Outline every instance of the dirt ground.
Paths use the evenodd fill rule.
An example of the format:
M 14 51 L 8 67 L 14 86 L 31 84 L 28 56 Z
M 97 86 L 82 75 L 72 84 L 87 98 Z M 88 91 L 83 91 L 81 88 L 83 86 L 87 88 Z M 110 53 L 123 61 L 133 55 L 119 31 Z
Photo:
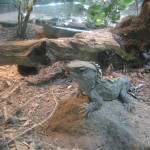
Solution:
M 77 115 L 80 110 L 79 107 L 79 103 L 87 103 L 88 101 L 87 97 L 85 96 L 78 102 L 76 98 L 72 96 L 76 93 L 78 86 L 74 81 L 72 81 L 68 78 L 64 78 L 60 76 L 53 83 L 41 84 L 35 84 L 47 80 L 55 74 L 60 72 L 61 67 L 65 64 L 62 62 L 58 62 L 48 67 L 41 67 L 38 75 L 23 77 L 18 73 L 16 65 L 8 66 L 0 66 L 0 145 L 0 149 L 5 150 L 68 150 L 73 150 L 85 149 L 80 145 L 85 145 L 89 139 L 85 135 L 81 136 L 83 131 L 77 130 L 76 125 L 79 126 L 83 122 L 85 118 L 79 115 Z M 147 105 L 147 107 L 142 109 L 150 109 L 150 73 L 145 73 L 143 67 L 139 69 L 128 72 L 117 71 L 120 73 L 129 76 L 132 80 L 135 85 L 141 85 L 137 90 L 141 97 L 139 101 Z M 8 27 L 0 25 L 0 41 L 6 41 L 14 39 L 13 37 L 16 27 Z M 71 118 L 66 118 L 67 121 L 60 119 L 65 117 L 67 112 L 59 112 L 58 106 L 61 109 L 61 104 L 66 101 L 71 101 L 73 105 L 65 105 L 66 110 L 69 108 L 70 111 L 74 112 L 74 116 L 67 116 Z M 27 39 L 31 39 L 36 38 L 35 26 L 30 24 L 27 31 Z M 73 127 L 68 125 L 72 120 L 72 118 L 76 118 L 77 122 L 76 121 Z M 63 128 L 58 128 L 58 123 L 62 124 Z M 56 118 L 50 120 L 53 116 L 55 112 Z M 70 128 L 70 133 L 66 133 L 68 128 Z M 103 149 L 100 146 L 97 150 Z M 5 143 L 5 147 L 1 145 Z M 60 115 L 56 115 L 56 111 L 58 114 Z M 147 141 L 150 142 L 150 139 Z M 58 122 L 56 121 L 61 120 Z

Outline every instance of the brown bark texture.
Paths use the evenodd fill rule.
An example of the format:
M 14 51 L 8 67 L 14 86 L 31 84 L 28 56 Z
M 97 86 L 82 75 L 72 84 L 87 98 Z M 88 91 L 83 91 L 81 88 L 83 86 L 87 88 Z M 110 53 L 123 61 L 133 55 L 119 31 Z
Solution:
M 47 59 L 45 47 L 46 46 L 46 42 L 43 40 L 38 41 L 34 40 L 29 40 L 31 41 L 14 41 L 4 42 L 0 42 L 0 65 L 16 64 L 28 66 L 37 66 L 41 64 L 45 64 L 43 63 L 46 62 Z
M 99 29 L 101 30 L 96 30 L 92 32 L 82 33 L 77 34 L 72 38 L 47 39 L 47 44 L 46 49 L 48 53 L 48 56 L 52 64 L 53 62 L 64 60 L 76 60 L 74 59 L 89 61 L 93 61 L 100 64 L 103 68 L 108 67 L 112 63 L 115 68 L 119 68 L 125 65 L 126 65 L 130 67 L 135 67 L 141 65 L 142 63 L 140 55 L 136 53 L 133 51 L 130 53 L 126 52 L 115 39 L 113 33 L 111 33 L 111 29 Z
M 118 38 L 119 43 L 128 51 L 126 52 L 132 52 L 130 51 L 135 50 L 140 53 L 141 53 L 150 49 L 150 0 L 144 0 L 142 5 L 140 14 L 136 16 L 132 16 L 126 17 L 124 20 L 117 24 L 117 25 L 113 31 L 116 34 L 120 37 L 121 37 L 120 39 Z M 116 39 L 117 41 L 117 38 Z
M 21 41 L 17 41 L 0 42 L 0 63 L 1 65 L 8 64 L 19 64 L 27 66 L 36 66 L 40 64 L 44 64 L 44 62 L 51 64 L 58 61 L 66 61 L 78 59 L 78 60 L 82 60 L 93 61 L 98 63 L 103 67 L 105 67 L 109 65 L 109 64 L 113 64 L 114 67 L 121 67 L 125 65 L 133 65 L 133 66 L 138 64 L 137 60 L 141 60 L 138 54 L 134 53 L 134 51 L 130 53 L 126 52 L 118 43 L 114 38 L 114 34 L 112 33 L 111 33 L 110 29 L 99 29 L 101 30 L 96 30 L 91 32 L 81 33 L 77 34 L 72 38 L 44 39 L 37 40 Z M 140 65 L 141 61 L 139 61 Z

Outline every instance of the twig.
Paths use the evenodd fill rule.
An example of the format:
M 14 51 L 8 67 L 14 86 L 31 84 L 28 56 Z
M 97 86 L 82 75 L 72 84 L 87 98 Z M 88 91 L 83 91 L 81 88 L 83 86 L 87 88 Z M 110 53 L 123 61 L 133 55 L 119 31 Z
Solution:
M 14 91 L 15 91 L 24 84 L 25 84 L 25 82 L 21 82 L 12 89 L 8 92 L 6 92 L 8 93 L 1 97 L 4 99 L 5 99 L 9 98 Z
M 19 150 L 21 150 L 19 144 L 16 140 L 14 140 L 16 149 Z
M 58 105 L 58 103 L 56 97 L 55 98 L 53 94 L 53 97 L 53 98 L 55 102 L 55 106 L 52 112 L 46 119 L 41 122 L 37 124 L 35 124 L 30 128 L 24 131 L 13 138 L 6 143 L 9 144 L 13 141 L 17 139 L 24 134 L 40 126 L 49 119 L 51 118 L 56 109 Z M 51 92 L 53 93 L 53 91 Z
M 134 102 L 134 105 L 135 103 L 138 107 L 139 106 L 143 108 L 142 105 L 142 103 L 139 104 L 139 102 Z M 150 107 L 149 106 L 145 106 L 144 108 L 146 111 L 150 111 Z
M 10 91 L 15 84 L 15 82 L 13 82 L 11 86 L 2 92 L 0 93 L 0 97 L 1 97 L 6 93 Z
M 35 147 L 35 145 L 34 140 L 31 144 L 30 142 L 30 150 L 36 150 Z
M 52 95 L 55 102 L 55 106 L 51 114 L 44 120 L 40 123 L 38 124 L 41 125 L 49 119 L 51 118 L 56 109 L 58 105 L 57 99 L 56 98 L 53 94 L 53 89 L 52 91 Z
M 7 123 L 7 122 L 11 117 L 11 116 L 21 109 L 25 107 L 27 104 L 28 106 L 28 102 L 29 103 L 33 100 L 35 100 L 35 98 L 38 98 L 42 96 L 48 94 L 46 93 L 44 94 L 37 95 L 33 97 L 25 103 L 23 104 L 25 105 L 23 105 L 12 112 L 10 116 L 6 118 L 8 119 L 4 120 L 6 121 L 0 124 L 1 125 Z
M 142 87 L 143 85 L 144 84 L 140 84 L 136 86 L 135 88 L 137 91 L 137 89 Z
M 7 120 L 8 118 L 7 109 L 5 105 L 3 108 L 4 119 Z
M 29 148 L 30 148 L 30 145 L 28 143 L 24 142 L 21 143 L 25 145 Z

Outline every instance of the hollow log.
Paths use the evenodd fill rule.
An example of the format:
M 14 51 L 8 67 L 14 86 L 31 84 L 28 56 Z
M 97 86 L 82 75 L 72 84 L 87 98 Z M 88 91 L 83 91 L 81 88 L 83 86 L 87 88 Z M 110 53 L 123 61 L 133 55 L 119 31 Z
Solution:
M 0 42 L 0 65 L 16 64 L 28 66 L 38 66 L 39 64 L 43 64 L 47 59 L 45 47 L 46 47 L 46 43 L 45 40 L 32 40 L 28 41 L 12 41 Z
M 27 66 L 36 66 L 39 64 L 43 64 L 45 60 L 51 64 L 58 61 L 64 61 L 77 59 L 82 60 L 94 61 L 98 63 L 103 67 L 107 66 L 111 63 L 114 67 L 118 68 L 119 67 L 123 67 L 124 65 L 128 65 L 130 64 L 133 68 L 135 64 L 136 65 L 140 65 L 142 63 L 140 55 L 134 51 L 130 52 L 131 53 L 126 52 L 115 39 L 116 36 L 112 33 L 110 29 L 99 29 L 101 30 L 96 30 L 84 33 L 81 33 L 77 34 L 72 38 L 45 39 L 25 41 L 16 41 L 0 42 L 0 63 L 1 65 L 8 64 L 19 64 Z M 47 57 L 48 55 L 48 59 L 47 61 Z

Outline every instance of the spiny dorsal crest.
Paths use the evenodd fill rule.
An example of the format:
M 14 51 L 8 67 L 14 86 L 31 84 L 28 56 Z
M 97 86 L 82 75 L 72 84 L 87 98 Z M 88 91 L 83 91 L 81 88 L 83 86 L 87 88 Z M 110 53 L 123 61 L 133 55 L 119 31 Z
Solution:
M 94 62 L 90 61 L 90 63 L 94 65 L 96 68 L 96 69 L 100 75 L 101 77 L 102 75 L 102 71 L 99 64 L 97 64 Z

